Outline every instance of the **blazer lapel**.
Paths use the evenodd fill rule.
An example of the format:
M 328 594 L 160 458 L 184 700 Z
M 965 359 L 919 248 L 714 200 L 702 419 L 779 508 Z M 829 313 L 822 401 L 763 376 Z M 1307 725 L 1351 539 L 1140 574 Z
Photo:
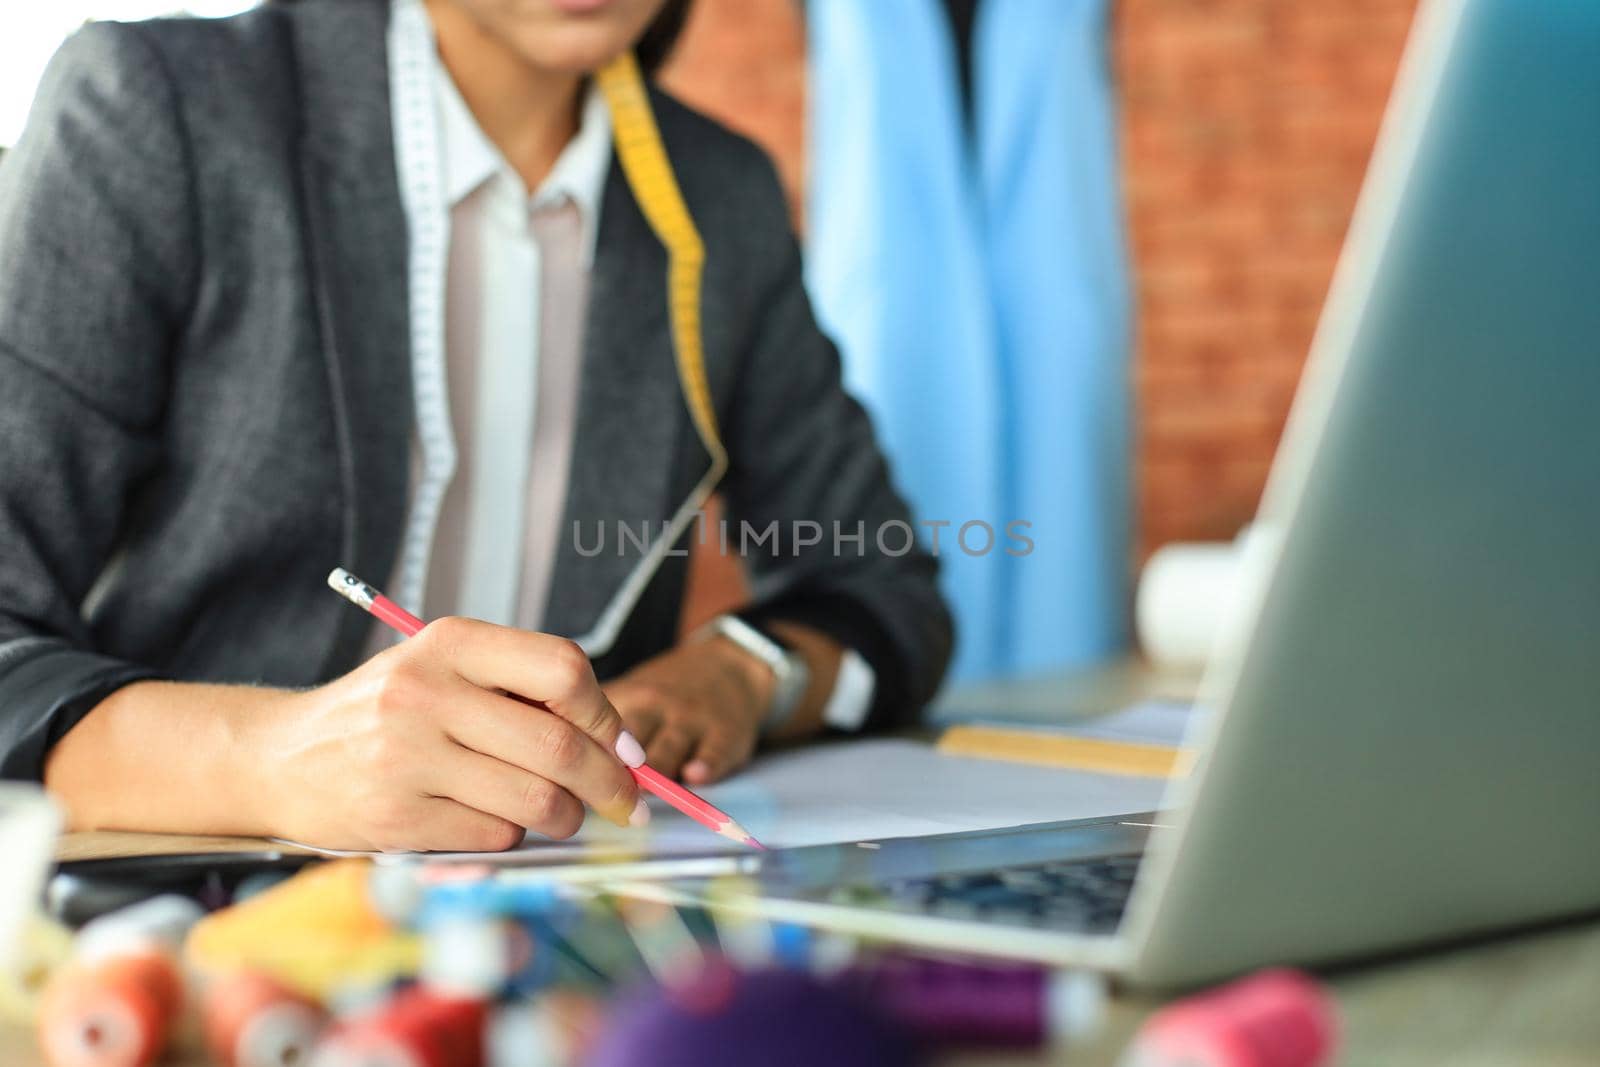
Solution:
M 677 492 L 686 425 L 666 315 L 665 253 L 635 205 L 614 159 L 603 199 L 599 235 L 591 277 L 577 423 L 568 492 L 544 622 L 545 630 L 575 637 L 588 632 L 629 573 L 641 563 L 643 554 L 634 542 L 619 538 L 619 523 L 627 524 L 636 540 L 655 541 L 685 493 Z
M 386 49 L 388 4 L 378 0 L 305 5 L 295 22 L 303 128 L 302 178 L 319 325 L 340 434 L 341 483 L 344 488 L 344 565 L 374 581 L 385 581 L 393 569 L 407 506 L 412 411 L 406 223 L 393 150 Z M 587 632 L 642 556 L 632 541 L 619 544 L 618 523 L 626 523 L 636 537 L 653 543 L 691 485 L 695 451 L 679 391 L 666 313 L 665 252 L 647 226 L 614 159 L 604 194 L 590 286 L 573 458 L 544 627 L 573 637 Z M 359 613 L 342 611 L 329 663 L 352 663 L 369 627 Z
M 308 4 L 295 21 L 302 127 L 301 178 L 309 275 L 337 428 L 338 454 L 328 459 L 340 467 L 343 560 L 329 562 L 384 583 L 393 569 L 406 514 L 412 417 L 406 222 L 397 180 L 391 130 L 385 38 L 388 4 L 369 2 Z M 358 613 L 343 610 L 330 644 L 328 665 L 335 668 L 354 662 L 371 624 Z

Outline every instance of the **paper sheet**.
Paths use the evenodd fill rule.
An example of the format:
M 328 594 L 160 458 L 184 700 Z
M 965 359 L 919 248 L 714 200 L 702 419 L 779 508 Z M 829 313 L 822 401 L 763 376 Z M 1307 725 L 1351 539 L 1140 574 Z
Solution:
M 732 779 L 700 791 L 706 799 L 728 813 L 766 845 L 775 848 L 955 832 L 1148 811 L 1161 806 L 1163 784 L 1155 779 L 1081 772 L 939 754 L 928 744 L 911 740 L 879 739 L 817 745 L 764 757 Z M 438 860 L 536 863 L 585 858 L 602 859 L 612 849 L 653 857 L 741 850 L 652 798 L 652 824 L 643 830 L 620 830 L 592 817 L 572 842 L 553 842 L 531 834 L 522 846 L 508 853 L 433 853 Z

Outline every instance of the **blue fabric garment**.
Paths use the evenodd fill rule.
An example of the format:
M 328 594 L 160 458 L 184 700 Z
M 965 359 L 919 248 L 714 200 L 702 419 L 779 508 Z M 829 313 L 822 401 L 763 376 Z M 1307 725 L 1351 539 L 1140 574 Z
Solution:
M 808 286 L 824 327 L 842 347 L 848 383 L 870 410 L 929 545 L 936 533 L 945 589 L 956 612 L 958 645 L 951 677 L 965 680 L 1055 669 L 1101 658 L 1121 645 L 1125 634 L 1127 490 L 1127 296 L 1102 0 L 982 0 L 973 40 L 973 134 L 964 128 L 954 41 L 938 0 L 811 0 L 807 7 L 811 62 Z M 1006 533 L 1012 521 L 1032 550 Z
M 1038 548 L 1026 558 L 1000 557 L 1002 652 L 996 672 L 1037 672 L 1105 658 L 1125 643 L 1130 505 L 1128 489 L 1129 301 L 1107 49 L 1105 0 L 982 0 L 973 47 L 975 126 L 986 265 L 996 328 L 1002 419 L 1000 480 L 1007 513 L 1031 521 Z
M 808 216 L 807 283 L 823 327 L 842 348 L 847 386 L 865 403 L 892 459 L 896 480 L 922 524 L 992 518 L 1001 511 L 999 378 L 995 375 L 993 324 L 969 156 L 962 123 L 954 50 L 943 11 L 933 0 L 820 0 L 807 6 L 812 63 L 809 106 L 812 142 Z M 966 557 L 952 547 L 953 529 L 921 525 L 926 544 L 937 534 L 944 588 L 957 614 L 957 653 L 952 676 L 971 676 L 997 663 L 1000 627 L 998 574 L 990 558 Z

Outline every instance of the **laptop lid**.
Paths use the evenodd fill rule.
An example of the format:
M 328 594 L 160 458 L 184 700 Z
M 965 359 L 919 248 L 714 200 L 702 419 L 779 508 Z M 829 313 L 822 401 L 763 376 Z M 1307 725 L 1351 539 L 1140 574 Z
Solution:
M 1356 957 L 1600 909 L 1600 478 L 1600 5 L 1588 0 L 1432 0 L 1421 8 L 1261 512 L 1254 587 L 1207 675 L 1201 757 L 1180 790 L 1178 827 L 1155 837 L 1127 918 L 1135 981 L 1188 984 L 1276 961 L 1313 962 Z

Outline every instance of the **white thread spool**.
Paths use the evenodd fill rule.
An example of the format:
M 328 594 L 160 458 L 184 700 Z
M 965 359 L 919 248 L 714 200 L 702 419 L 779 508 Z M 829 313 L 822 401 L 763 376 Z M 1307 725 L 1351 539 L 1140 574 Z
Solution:
M 1257 571 L 1265 539 L 1249 526 L 1232 542 L 1171 544 L 1158 549 L 1146 563 L 1138 585 L 1135 610 L 1136 631 L 1142 649 L 1152 662 L 1162 667 L 1197 668 L 1206 665 L 1244 597 L 1251 574 Z

